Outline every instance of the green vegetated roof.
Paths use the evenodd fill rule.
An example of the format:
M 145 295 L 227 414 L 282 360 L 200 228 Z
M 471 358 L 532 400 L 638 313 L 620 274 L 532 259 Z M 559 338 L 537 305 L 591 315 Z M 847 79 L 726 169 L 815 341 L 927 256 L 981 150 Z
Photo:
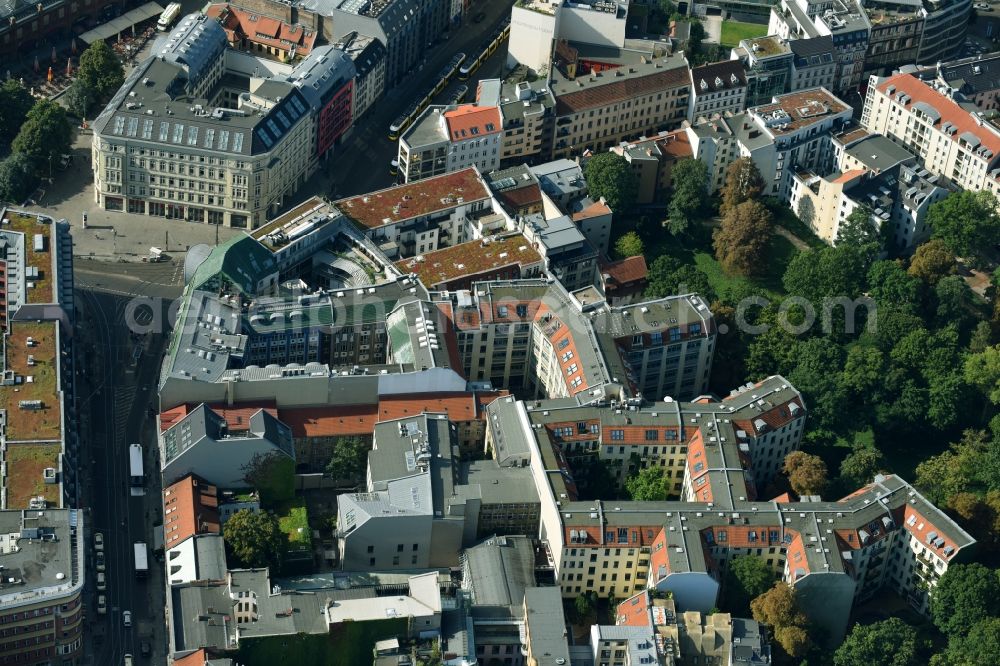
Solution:
M 250 236 L 237 236 L 220 245 L 216 246 L 197 270 L 194 277 L 194 287 L 199 288 L 219 275 L 245 293 L 254 294 L 256 283 L 265 276 L 276 271 L 276 264 L 273 254 Z

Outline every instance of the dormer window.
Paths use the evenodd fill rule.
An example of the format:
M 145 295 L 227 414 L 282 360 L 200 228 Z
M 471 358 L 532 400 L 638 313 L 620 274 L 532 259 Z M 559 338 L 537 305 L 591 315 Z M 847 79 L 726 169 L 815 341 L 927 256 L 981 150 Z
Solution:
M 722 87 L 723 83 L 722 79 L 720 77 L 716 77 L 715 82 L 715 86 L 718 87 Z
M 700 89 L 704 91 L 708 89 L 708 84 L 703 78 L 700 83 Z

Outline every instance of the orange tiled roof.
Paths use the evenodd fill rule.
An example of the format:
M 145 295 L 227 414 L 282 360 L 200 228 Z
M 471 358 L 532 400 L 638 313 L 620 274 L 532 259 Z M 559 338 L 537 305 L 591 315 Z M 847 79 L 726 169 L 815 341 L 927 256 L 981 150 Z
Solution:
M 485 418 L 481 408 L 492 400 L 507 394 L 507 391 L 494 391 L 481 394 L 477 394 L 466 392 L 448 393 L 412 394 L 397 395 L 380 400 L 378 408 L 378 422 L 394 420 L 427 412 L 440 413 L 447 413 L 451 421 L 459 422 Z
M 664 153 L 678 159 L 689 157 L 693 157 L 693 151 L 688 134 L 683 130 L 676 130 L 668 134 L 666 138 L 657 142 L 657 144 Z
M 227 38 L 232 42 L 245 39 L 251 42 L 286 51 L 294 48 L 297 55 L 307 56 L 315 46 L 316 32 L 308 30 L 300 25 L 286 23 L 274 18 L 263 16 L 226 4 L 213 4 L 206 10 L 206 15 L 219 21 L 227 34 Z
M 453 110 L 444 112 L 443 116 L 447 125 L 449 138 L 453 141 L 463 141 L 502 132 L 502 122 L 498 108 L 494 106 L 477 106 L 473 104 L 465 104 Z
M 613 213 L 608 205 L 600 200 L 592 203 L 592 204 L 581 210 L 572 214 L 572 221 L 578 221 Z
M 174 666 L 205 666 L 205 664 L 209 658 L 208 654 L 204 648 L 201 648 L 196 651 L 186 656 L 174 659 Z
M 855 170 L 850 170 L 843 173 L 839 176 L 832 182 L 836 183 L 846 183 L 866 173 L 864 169 L 857 169 Z
M 890 97 L 895 101 L 901 92 L 911 98 L 903 107 L 911 110 L 915 104 L 922 102 L 931 106 L 939 113 L 940 119 L 933 124 L 939 129 L 946 121 L 956 127 L 956 131 L 950 135 L 952 140 L 957 142 L 963 133 L 968 132 L 976 136 L 984 147 L 992 151 L 994 156 L 1000 155 L 1000 137 L 987 129 L 979 126 L 974 117 L 951 99 L 939 93 L 911 74 L 898 74 L 887 79 L 878 85 L 878 90 L 884 95 L 891 85 L 896 88 Z
M 377 406 L 373 404 L 367 405 L 346 405 L 331 407 L 317 407 L 281 409 L 279 419 L 292 429 L 293 437 L 329 437 L 358 435 L 359 436 L 371 435 L 377 420 Z
M 639 627 L 650 626 L 651 622 L 651 617 L 649 608 L 650 604 L 650 599 L 648 590 L 644 590 L 618 604 L 616 611 L 616 625 L 621 626 L 635 626 Z
M 164 523 L 164 545 L 168 550 L 194 535 L 210 533 L 218 534 L 222 531 L 218 511 L 217 488 L 194 475 L 188 475 L 165 489 L 163 493 Z
M 609 276 L 611 281 L 615 286 L 619 286 L 646 279 L 648 272 L 645 256 L 639 255 L 601 265 L 601 273 Z
M 926 518 L 912 505 L 906 503 L 902 510 L 898 509 L 893 512 L 896 523 L 900 524 L 924 546 L 935 552 L 938 557 L 947 561 L 958 552 L 959 546 L 937 527 Z M 928 542 L 928 536 L 933 533 L 936 538 L 942 539 L 943 543 L 939 548 Z M 944 550 L 947 546 L 953 549 L 950 555 L 945 555 Z

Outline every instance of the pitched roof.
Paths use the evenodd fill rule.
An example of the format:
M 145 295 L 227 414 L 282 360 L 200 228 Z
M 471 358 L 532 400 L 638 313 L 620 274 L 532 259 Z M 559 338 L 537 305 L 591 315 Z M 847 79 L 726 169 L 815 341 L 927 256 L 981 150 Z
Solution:
M 393 420 L 424 413 L 447 413 L 450 421 L 459 422 L 485 418 L 482 411 L 486 404 L 507 394 L 506 390 L 479 393 L 464 393 L 403 394 L 381 399 L 378 408 L 378 418 L 380 422 Z
M 219 534 L 221 530 L 218 508 L 217 488 L 194 475 L 190 474 L 165 489 L 163 495 L 164 521 L 163 525 L 165 546 L 168 550 L 194 535 L 208 533 Z
M 572 214 L 572 221 L 578 221 L 613 213 L 610 208 L 602 199 L 594 202 L 584 208 Z
M 601 273 L 607 276 L 606 280 L 610 285 L 619 286 L 645 279 L 648 273 L 646 261 L 644 256 L 638 255 L 617 261 L 606 263 L 601 265 Z
M 742 62 L 738 59 L 717 62 L 696 67 L 691 69 L 691 79 L 695 94 L 702 94 L 746 86 L 747 82 Z M 706 84 L 702 88 L 702 82 Z
M 658 92 L 662 92 L 666 89 L 689 85 L 687 68 L 675 67 L 644 76 L 626 78 L 619 80 L 610 79 L 609 83 L 589 87 L 557 96 L 557 115 L 564 115 L 609 106 L 647 94 Z
M 365 405 L 348 405 L 286 409 L 281 410 L 280 417 L 283 422 L 290 427 L 294 438 L 311 437 L 324 437 L 362 435 L 369 435 L 373 432 L 377 417 L 377 406 L 372 404 Z
M 443 112 L 443 117 L 448 128 L 448 136 L 453 141 L 460 141 L 469 140 L 479 136 L 483 136 L 500 133 L 502 129 L 502 122 L 498 108 L 494 106 L 481 107 L 474 104 L 466 104 L 455 109 Z
M 994 157 L 1000 154 L 1000 137 L 978 124 L 976 118 L 950 98 L 939 93 L 912 74 L 900 74 L 890 77 L 877 85 L 879 92 L 889 97 L 905 108 L 911 110 L 919 104 L 931 118 L 934 114 L 926 112 L 927 106 L 939 116 L 932 124 L 940 131 L 949 122 L 956 130 L 949 133 L 952 140 L 958 142 L 965 134 L 970 134 L 979 141 L 979 145 L 991 151 Z M 901 95 L 905 95 L 905 104 L 899 101 Z M 892 87 L 892 93 L 887 92 Z

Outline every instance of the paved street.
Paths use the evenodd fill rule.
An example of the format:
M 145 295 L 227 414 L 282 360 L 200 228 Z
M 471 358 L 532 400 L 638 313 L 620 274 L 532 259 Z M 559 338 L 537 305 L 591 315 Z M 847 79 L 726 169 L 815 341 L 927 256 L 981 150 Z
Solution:
M 165 605 L 162 565 L 152 560 L 148 580 L 136 581 L 134 573 L 133 542 L 149 543 L 151 557 L 155 526 L 162 524 L 155 429 L 155 388 L 165 335 L 132 335 L 127 325 L 128 317 L 144 323 L 155 319 L 145 300 L 136 311 L 134 297 L 146 297 L 163 313 L 180 290 L 166 264 L 110 264 L 80 258 L 75 268 L 79 313 L 77 347 L 82 369 L 80 399 L 83 427 L 89 447 L 83 458 L 91 461 L 83 471 L 84 505 L 90 508 L 95 530 L 105 537 L 108 615 L 96 614 L 96 591 L 92 586 L 87 594 L 89 625 L 85 649 L 90 665 L 120 664 L 125 653 L 139 654 L 140 640 L 148 640 L 154 652 L 149 663 L 166 664 L 166 636 L 162 609 Z M 128 489 L 128 444 L 141 443 L 145 451 L 146 496 L 130 497 Z M 133 612 L 133 627 L 127 630 L 121 623 L 124 609 Z M 90 581 L 96 573 L 91 562 Z

